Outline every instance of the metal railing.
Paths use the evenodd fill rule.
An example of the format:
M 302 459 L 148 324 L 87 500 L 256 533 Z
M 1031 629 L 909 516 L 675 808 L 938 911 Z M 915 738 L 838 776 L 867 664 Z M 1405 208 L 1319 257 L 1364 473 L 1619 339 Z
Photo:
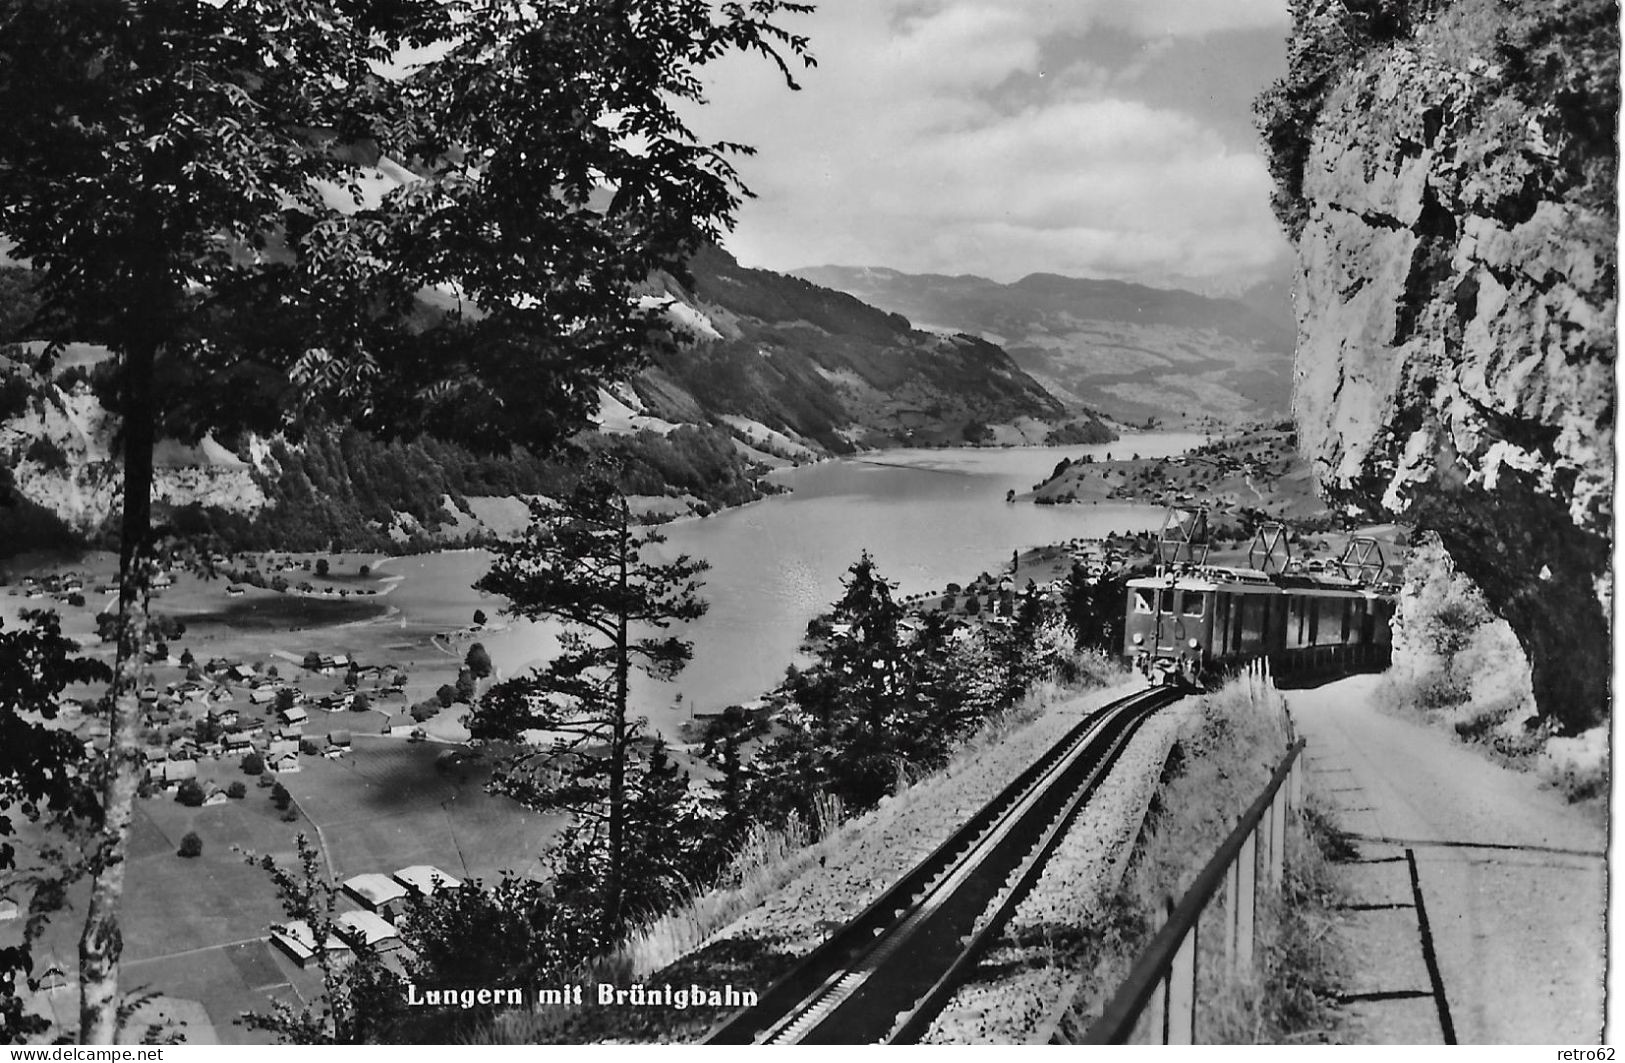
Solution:
M 1294 740 L 1258 799 L 1249 807 L 1177 905 L 1168 900 L 1163 925 L 1084 1038 L 1086 1044 L 1127 1044 L 1144 1021 L 1151 1042 L 1166 1044 L 1196 1044 L 1200 930 L 1201 917 L 1224 886 L 1224 908 L 1221 928 L 1224 964 L 1233 977 L 1245 977 L 1253 968 L 1260 887 L 1277 892 L 1283 876 L 1286 827 L 1289 817 L 1300 807 L 1302 782 L 1300 756 L 1306 741 Z

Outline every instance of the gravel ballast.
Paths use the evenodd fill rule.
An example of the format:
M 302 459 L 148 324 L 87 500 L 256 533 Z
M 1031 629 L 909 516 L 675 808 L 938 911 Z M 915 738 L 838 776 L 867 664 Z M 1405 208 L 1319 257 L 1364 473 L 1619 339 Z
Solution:
M 1087 921 L 1117 887 L 1165 763 L 1193 702 L 1186 700 L 1163 709 L 1140 727 L 1112 770 L 1079 813 L 1030 891 L 968 981 L 957 991 L 922 1041 L 937 1044 L 1020 1044 L 1029 1040 L 1069 995 L 1070 972 L 1060 961 L 1073 928 Z

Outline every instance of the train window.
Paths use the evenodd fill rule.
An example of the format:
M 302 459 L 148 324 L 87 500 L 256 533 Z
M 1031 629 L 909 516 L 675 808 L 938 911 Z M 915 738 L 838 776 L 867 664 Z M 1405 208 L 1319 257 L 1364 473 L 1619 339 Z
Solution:
M 1134 612 L 1147 614 L 1156 612 L 1155 602 L 1156 590 L 1148 588 L 1135 588 L 1134 593 Z
M 1196 591 L 1184 591 L 1182 605 L 1182 611 L 1186 616 L 1199 617 L 1204 615 L 1205 599 L 1205 593 Z

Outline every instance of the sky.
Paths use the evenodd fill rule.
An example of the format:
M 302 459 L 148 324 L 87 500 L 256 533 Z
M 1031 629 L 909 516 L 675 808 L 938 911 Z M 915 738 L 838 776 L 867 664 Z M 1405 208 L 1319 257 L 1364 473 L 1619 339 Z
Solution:
M 769 62 L 734 56 L 704 69 L 709 101 L 692 119 L 702 136 L 751 143 L 760 153 L 736 164 L 757 198 L 744 204 L 726 245 L 744 264 L 779 270 L 826 264 L 890 267 L 908 272 L 973 273 L 1007 282 L 1037 271 L 1229 292 L 1281 269 L 1289 250 L 1268 206 L 1270 184 L 1251 119 L 1250 100 L 1285 70 L 1286 0 L 819 0 L 815 14 L 782 17 L 781 24 L 809 37 L 818 66 L 797 74 L 802 91 L 790 92 Z

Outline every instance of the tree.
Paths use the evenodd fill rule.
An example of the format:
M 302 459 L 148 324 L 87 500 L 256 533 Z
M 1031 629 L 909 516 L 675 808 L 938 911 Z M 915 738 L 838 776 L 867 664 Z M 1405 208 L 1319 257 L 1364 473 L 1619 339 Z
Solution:
M 251 752 L 241 757 L 240 768 L 244 774 L 251 776 L 261 775 L 265 769 L 263 758 L 256 752 Z
M 195 779 L 184 779 L 177 788 L 176 800 L 183 805 L 190 807 L 200 807 L 204 802 L 206 795 L 200 783 Z
M 184 858 L 195 858 L 201 855 L 203 847 L 201 837 L 195 832 L 187 832 L 183 837 L 178 850 L 178 855 Z
M 833 606 L 828 637 L 813 648 L 817 659 L 812 666 L 791 672 L 784 686 L 795 705 L 782 722 L 785 730 L 758 756 L 761 802 L 771 819 L 782 820 L 792 811 L 810 823 L 815 820 L 814 798 L 821 793 L 834 794 L 850 809 L 868 808 L 893 789 L 900 773 L 923 770 L 941 763 L 956 725 L 953 710 L 939 711 L 933 697 L 953 686 L 942 682 L 947 633 L 939 618 L 929 630 L 929 641 L 904 629 L 905 610 L 893 597 L 893 585 L 881 577 L 866 550 L 844 578 L 842 596 Z
M 290 687 L 283 687 L 277 691 L 275 702 L 275 709 L 279 712 L 287 712 L 296 706 L 297 695 L 294 689 Z
M 490 656 L 482 643 L 473 643 L 470 648 L 465 658 L 465 664 L 470 674 L 476 679 L 488 678 L 493 673 L 493 664 Z
M 355 712 L 364 712 L 369 711 L 371 707 L 369 698 L 365 692 L 357 692 L 352 698 L 350 706 L 350 711 Z
M 100 812 L 96 790 L 85 784 L 87 754 L 80 740 L 69 730 L 55 725 L 63 690 L 73 683 L 105 682 L 109 677 L 105 664 L 76 656 L 79 645 L 63 636 L 56 613 L 25 610 L 19 615 L 23 625 L 7 631 L 0 621 L 0 870 L 9 880 L 18 870 L 13 839 L 20 819 L 50 827 L 95 826 Z M 39 928 L 30 920 L 20 940 L 10 938 L 0 949 L 0 1044 L 23 1043 L 48 1029 L 48 1021 L 24 1011 L 24 991 L 33 965 L 32 946 Z M 41 869 L 36 898 L 61 894 L 72 868 Z
M 697 595 L 700 574 L 709 566 L 684 555 L 663 564 L 650 559 L 643 551 L 666 540 L 656 530 L 635 525 L 628 501 L 600 470 L 593 470 L 556 500 L 531 501 L 532 524 L 518 541 L 497 545 L 492 570 L 475 586 L 508 599 L 506 612 L 532 620 L 549 619 L 564 624 L 559 653 L 547 666 L 493 687 L 470 717 L 470 734 L 515 742 L 530 727 L 567 735 L 561 746 L 521 752 L 503 776 L 518 797 L 542 807 L 563 807 L 602 825 L 598 924 L 607 943 L 619 937 L 626 925 L 627 868 L 632 859 L 627 836 L 627 801 L 636 781 L 628 775 L 640 722 L 630 714 L 630 681 L 634 667 L 655 679 L 670 680 L 685 666 L 692 652 L 689 642 L 663 633 L 673 624 L 698 619 L 707 608 Z M 561 781 L 526 779 L 527 767 L 562 753 L 570 767 Z
M 477 627 L 483 627 L 487 622 L 487 616 L 483 610 L 476 608 L 473 613 L 472 620 L 473 625 Z
M 545 450 L 587 422 L 600 383 L 621 377 L 670 330 L 658 308 L 632 298 L 654 269 L 671 268 L 728 223 L 744 191 L 728 158 L 744 149 L 700 141 L 684 121 L 684 107 L 705 102 L 698 68 L 734 50 L 765 55 L 792 81 L 787 57 L 811 63 L 804 41 L 771 20 L 809 7 L 777 0 L 713 7 L 707 0 L 652 4 L 502 0 L 454 8 L 435 0 L 359 3 L 240 0 L 203 4 L 102 0 L 70 5 L 0 0 L 0 235 L 31 268 L 49 336 L 107 345 L 114 354 L 122 465 L 118 600 L 102 823 L 80 951 L 82 1041 L 109 1043 L 117 1033 L 119 905 L 140 759 L 140 712 L 132 673 L 149 639 L 148 585 L 162 548 L 152 520 L 153 449 L 160 434 L 196 441 L 206 430 L 296 431 L 322 410 L 387 437 L 439 426 L 490 450 L 521 443 Z M 360 190 L 387 154 L 413 177 L 372 202 Z M 427 57 L 405 75 L 390 60 L 405 46 Z M 450 293 L 450 309 L 424 307 L 419 292 Z
M 247 789 L 246 785 L 240 780 L 235 780 L 227 787 L 227 794 L 229 798 L 236 799 L 241 799 L 246 797 Z
M 284 811 L 288 810 L 292 800 L 291 794 L 282 783 L 278 781 L 272 789 L 271 799 L 276 808 Z
M 450 684 L 443 684 L 436 690 L 436 697 L 441 707 L 448 708 L 457 700 L 458 694 L 457 688 Z
M 330 568 L 327 558 L 316 559 L 315 568 L 315 574 L 319 577 L 328 577 Z
M 322 656 L 318 651 L 310 650 L 305 654 L 302 664 L 305 669 L 312 672 L 317 672 L 321 670 L 322 666 Z

